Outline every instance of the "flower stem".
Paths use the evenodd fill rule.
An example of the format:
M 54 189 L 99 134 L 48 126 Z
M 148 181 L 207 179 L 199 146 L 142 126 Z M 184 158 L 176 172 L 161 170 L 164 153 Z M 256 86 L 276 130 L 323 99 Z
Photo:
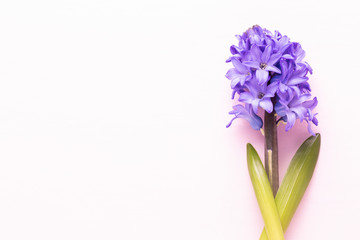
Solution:
M 279 179 L 278 156 L 278 151 L 277 128 L 275 111 L 268 114 L 265 110 L 264 123 L 265 147 L 264 151 L 265 155 L 265 169 L 268 176 L 269 180 L 274 196 L 276 196 L 277 191 L 279 187 Z M 272 99 L 274 106 L 275 104 L 275 98 Z

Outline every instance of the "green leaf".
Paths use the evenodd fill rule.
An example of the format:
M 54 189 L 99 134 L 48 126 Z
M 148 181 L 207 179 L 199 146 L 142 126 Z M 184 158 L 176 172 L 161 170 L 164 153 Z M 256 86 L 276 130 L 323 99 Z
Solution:
M 271 188 L 268 178 L 262 163 L 256 151 L 251 144 L 247 144 L 247 160 L 249 173 L 260 210 L 264 221 L 266 233 L 270 240 L 284 240 L 283 232 L 281 224 L 280 219 Z
M 319 155 L 321 138 L 319 133 L 306 139 L 297 151 L 292 160 L 289 166 L 279 189 L 275 198 L 275 199 L 283 230 L 285 232 L 299 204 L 312 177 L 317 161 Z M 259 239 L 262 240 L 271 239 L 264 229 Z

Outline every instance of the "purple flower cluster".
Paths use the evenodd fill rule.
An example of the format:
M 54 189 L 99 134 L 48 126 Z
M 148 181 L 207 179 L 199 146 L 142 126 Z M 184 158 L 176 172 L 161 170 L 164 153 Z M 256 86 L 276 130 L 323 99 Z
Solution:
M 290 130 L 297 119 L 304 120 L 308 123 L 309 132 L 314 135 L 310 127 L 311 123 L 317 125 L 318 121 L 312 111 L 317 106 L 317 97 L 311 99 L 311 90 L 308 81 L 307 73 L 312 74 L 312 70 L 308 63 L 303 61 L 305 53 L 300 44 L 295 42 L 291 42 L 287 36 L 283 36 L 277 30 L 273 33 L 256 25 L 249 29 L 241 35 L 236 36 L 239 41 L 238 46 L 232 45 L 230 49 L 232 56 L 226 61 L 232 63 L 233 67 L 226 73 L 226 77 L 231 81 L 231 87 L 233 90 L 232 99 L 238 94 L 238 101 L 243 104 L 235 105 L 230 113 L 235 116 L 227 126 L 228 128 L 234 119 L 239 118 L 245 118 L 255 130 L 261 129 L 263 125 L 263 120 L 257 115 L 260 107 L 269 113 L 275 111 L 278 117 L 278 121 L 282 121 L 286 122 L 286 131 Z

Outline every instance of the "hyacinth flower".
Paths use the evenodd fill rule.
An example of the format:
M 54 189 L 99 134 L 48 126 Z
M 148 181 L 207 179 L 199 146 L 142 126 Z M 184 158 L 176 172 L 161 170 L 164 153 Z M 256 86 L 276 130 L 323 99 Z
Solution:
M 264 240 L 266 236 L 270 239 L 282 239 L 281 232 L 278 228 L 279 224 L 287 227 L 305 190 L 314 170 L 320 147 L 320 135 L 313 132 L 310 125 L 319 125 L 314 110 L 318 102 L 316 97 L 312 97 L 308 74 L 312 74 L 312 69 L 308 63 L 304 61 L 305 53 L 300 44 L 296 42 L 291 42 L 287 36 L 283 36 L 279 31 L 271 32 L 256 25 L 246 31 L 241 35 L 236 35 L 239 44 L 230 47 L 231 56 L 225 62 L 231 62 L 233 66 L 225 76 L 231 81 L 230 86 L 233 92 L 232 97 L 237 103 L 229 113 L 234 116 L 227 127 L 231 125 L 235 119 L 243 118 L 249 122 L 251 127 L 256 130 L 261 130 L 264 136 L 265 154 L 264 160 L 267 179 L 260 175 L 253 174 L 262 172 L 262 168 L 258 163 L 255 149 L 248 147 L 248 165 L 251 178 L 265 224 L 266 235 L 262 234 Z M 312 135 L 299 149 L 292 162 L 281 186 L 281 194 L 277 196 L 279 185 L 277 124 L 283 121 L 286 125 L 285 130 L 290 131 L 297 119 L 308 124 L 308 132 Z M 272 206 L 273 199 L 263 192 L 267 185 L 267 180 L 276 203 L 277 209 L 281 212 L 277 213 L 263 206 Z M 259 109 L 264 109 L 264 116 L 259 116 Z M 301 168 L 306 164 L 314 167 Z M 274 223 L 270 225 L 269 218 Z M 272 226 L 277 229 L 268 229 Z M 282 201 L 275 199 L 287 199 Z
M 305 65 L 300 66 L 300 68 L 295 70 L 296 66 L 293 62 L 288 62 L 284 59 L 283 58 L 280 62 L 281 69 L 283 69 L 284 73 L 284 74 L 277 75 L 273 77 L 271 81 L 274 83 L 278 84 L 277 93 L 280 97 L 282 99 L 287 99 L 291 96 L 293 92 L 299 96 L 300 96 L 302 91 L 300 90 L 305 87 L 304 86 L 300 87 L 298 86 L 304 85 L 304 83 L 308 81 L 308 77 L 306 76 L 308 72 L 309 71 Z
M 235 68 L 232 68 L 227 72 L 226 77 L 231 80 L 231 87 L 233 88 L 239 84 L 242 86 L 244 85 L 246 81 L 250 80 L 252 78 L 250 69 L 241 63 L 238 59 L 234 58 L 233 57 L 232 62 Z
M 276 89 L 276 83 L 273 83 L 269 85 L 262 85 L 254 84 L 253 82 L 249 82 L 249 83 L 245 85 L 250 91 L 245 91 L 240 93 L 238 101 L 250 104 L 252 106 L 253 110 L 257 115 L 258 111 L 259 106 L 269 113 L 273 112 L 273 105 L 271 99 L 275 95 Z
M 310 125 L 310 121 L 317 125 L 317 120 L 312 113 L 311 109 L 317 105 L 317 97 L 311 100 L 307 100 L 311 97 L 311 94 L 304 94 L 300 96 L 294 95 L 290 96 L 288 101 L 278 100 L 280 101 L 276 103 L 275 108 L 276 113 L 281 117 L 278 121 L 283 120 L 287 123 L 285 129 L 287 131 L 289 131 L 295 123 L 297 117 L 302 121 L 306 119 Z M 311 129 L 312 128 L 308 128 L 310 133 L 313 135 L 315 135 Z
M 279 52 L 275 53 L 274 52 L 271 45 L 267 45 L 264 50 L 263 53 L 260 49 L 260 47 L 255 44 L 251 46 L 250 55 L 251 60 L 249 61 L 244 61 L 245 65 L 254 69 L 255 69 L 256 74 L 256 78 L 258 81 L 260 85 L 262 85 L 267 82 L 269 77 L 269 73 L 272 72 L 280 74 L 281 70 L 274 66 L 276 62 L 278 62 L 280 56 Z
M 236 115 L 235 116 L 227 126 L 230 126 L 232 122 L 233 121 L 237 118 L 242 118 L 247 120 L 250 124 L 252 128 L 256 130 L 260 130 L 263 125 L 263 123 L 260 117 L 254 113 L 253 109 L 251 108 L 250 110 L 250 106 L 249 104 L 245 104 L 245 107 L 239 104 L 234 106 L 233 105 L 233 110 L 229 113 L 234 115 Z

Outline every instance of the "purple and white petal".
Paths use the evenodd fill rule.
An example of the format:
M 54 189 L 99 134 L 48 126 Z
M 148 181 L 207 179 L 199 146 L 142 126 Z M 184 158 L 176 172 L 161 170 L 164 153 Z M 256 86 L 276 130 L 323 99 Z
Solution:
M 306 118 L 307 113 L 307 109 L 306 108 L 302 106 L 298 106 L 298 107 L 289 108 L 294 112 L 295 112 L 297 116 L 301 121 Z
M 248 103 L 252 103 L 252 102 L 254 98 L 254 97 L 251 93 L 247 92 L 243 92 L 239 94 L 239 99 L 237 99 L 241 102 Z
M 240 104 L 233 107 L 234 110 L 230 111 L 229 114 L 233 114 L 235 115 L 227 125 L 226 127 L 228 128 L 236 118 L 242 118 L 247 120 L 250 124 L 252 128 L 256 130 L 260 130 L 260 129 L 263 125 L 262 119 L 257 115 L 255 114 L 251 108 L 249 108 L 249 104 L 246 108 Z
M 260 68 L 260 63 L 256 61 L 244 61 L 243 64 L 248 67 L 258 69 Z
M 289 54 L 284 54 L 284 56 L 283 54 L 281 58 L 286 59 L 292 60 L 295 58 Z
M 316 97 L 312 100 L 306 101 L 302 103 L 303 106 L 310 109 L 311 110 L 313 110 L 317 105 L 318 104 L 317 97 Z
M 263 122 L 262 120 L 259 116 L 254 113 L 252 109 L 250 109 L 250 114 L 248 119 L 247 119 L 249 122 L 252 128 L 256 130 L 261 130 L 259 129 L 263 126 Z
M 279 102 L 278 101 L 275 105 L 275 110 L 277 114 L 281 117 L 285 116 L 288 110 L 288 107 L 286 105 L 282 104 Z
M 255 114 L 256 113 L 257 115 L 259 105 L 260 103 L 260 99 L 256 98 L 254 98 L 251 103 L 252 108 Z
M 274 82 L 269 85 L 267 87 L 265 96 L 273 97 L 278 89 L 279 86 L 278 83 Z
M 295 124 L 296 118 L 296 114 L 292 112 L 288 112 L 286 115 L 287 119 L 287 125 L 286 123 L 285 131 L 289 131 L 293 126 Z
M 288 86 L 284 84 L 280 83 L 279 86 L 279 88 L 278 88 L 280 92 L 284 93 L 288 90 Z
M 255 44 L 253 46 L 252 44 L 251 51 L 250 49 L 252 56 L 252 58 L 255 60 L 260 61 L 261 59 L 262 52 L 261 51 L 259 47 Z
M 287 85 L 295 85 L 300 84 L 307 81 L 308 79 L 308 77 L 294 77 L 296 78 L 291 78 L 287 83 Z
M 239 77 L 240 73 L 234 68 L 230 68 L 232 69 L 229 69 L 225 76 L 230 80 L 232 80 Z
M 247 74 L 249 71 L 250 70 L 237 59 L 233 58 L 232 61 L 232 62 L 234 66 L 239 72 L 243 74 Z
M 298 103 L 302 103 L 307 100 L 311 97 L 311 94 L 304 94 L 300 96 L 297 101 Z
M 281 74 L 281 70 L 278 68 L 274 66 L 268 65 L 267 65 L 265 69 L 265 70 L 274 72 L 280 74 Z
M 270 99 L 268 98 L 266 99 L 262 99 L 264 100 L 260 101 L 260 105 L 259 103 L 260 107 L 261 107 L 266 111 L 269 113 L 271 113 L 273 110 L 273 105 Z
M 270 58 L 267 63 L 270 65 L 274 65 L 278 62 L 282 55 L 282 53 L 278 52 L 279 53 L 272 54 Z
M 272 52 L 272 48 L 271 45 L 269 45 L 265 47 L 264 51 L 261 56 L 261 62 L 266 63 L 267 63 L 270 58 L 271 52 Z
M 269 73 L 268 71 L 260 69 L 259 68 L 256 72 L 256 77 L 259 82 L 260 85 L 262 85 L 268 81 Z

